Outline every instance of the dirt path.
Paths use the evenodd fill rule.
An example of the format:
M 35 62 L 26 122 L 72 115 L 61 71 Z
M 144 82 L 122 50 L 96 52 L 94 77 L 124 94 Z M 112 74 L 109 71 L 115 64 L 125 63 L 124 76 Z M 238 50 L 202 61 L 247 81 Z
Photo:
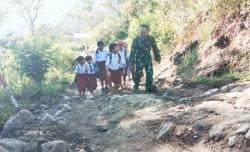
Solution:
M 73 111 L 64 116 L 68 122 L 69 127 L 75 130 L 80 138 L 83 137 L 82 141 L 83 143 L 82 147 L 88 152 L 135 152 L 139 151 L 146 152 L 167 152 L 194 151 L 177 145 L 165 144 L 156 140 L 156 134 L 161 124 L 168 115 L 171 114 L 170 111 L 174 112 L 175 109 L 168 108 L 172 105 L 163 101 L 161 96 L 140 94 L 127 94 L 123 95 L 115 95 L 111 97 L 105 96 L 93 99 L 94 100 L 76 100 L 71 102 L 71 104 Z M 199 149 L 203 149 L 201 145 Z
M 30 109 L 22 111 L 13 119 L 6 123 L 9 130 L 11 125 L 12 128 L 11 133 L 4 129 L 5 134 L 4 138 L 11 138 L 26 142 L 28 144 L 38 144 L 34 148 L 38 152 L 41 145 L 58 140 L 63 141 L 70 152 L 250 152 L 250 146 L 249 142 L 250 136 L 250 83 L 248 84 L 234 84 L 221 88 L 217 88 L 209 90 L 198 88 L 169 88 L 158 94 L 137 94 L 127 91 L 110 96 L 97 96 L 93 99 L 80 100 L 76 98 L 76 93 L 71 91 L 65 94 L 60 104 L 49 106 L 39 104 Z M 23 128 L 16 128 L 17 123 Z M 28 125 L 24 120 L 30 123 Z

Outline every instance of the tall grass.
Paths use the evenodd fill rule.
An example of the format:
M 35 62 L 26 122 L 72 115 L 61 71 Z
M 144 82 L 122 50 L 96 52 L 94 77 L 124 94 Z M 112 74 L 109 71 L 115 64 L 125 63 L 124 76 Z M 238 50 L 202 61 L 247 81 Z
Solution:
M 210 77 L 204 76 L 197 77 L 193 79 L 193 83 L 197 84 L 201 84 L 212 87 L 220 87 L 227 84 L 232 82 L 239 81 L 243 82 L 250 81 L 250 71 L 238 72 L 231 71 L 229 72 L 223 74 L 223 75 L 215 77 L 215 76 Z
M 188 50 L 185 56 L 184 56 L 182 61 L 180 65 L 178 65 L 177 70 L 177 74 L 181 76 L 184 80 L 191 80 L 193 76 L 194 69 L 194 65 L 196 64 L 198 58 L 198 54 L 197 51 L 198 47 L 199 46 L 195 45 L 191 47 L 190 50 Z

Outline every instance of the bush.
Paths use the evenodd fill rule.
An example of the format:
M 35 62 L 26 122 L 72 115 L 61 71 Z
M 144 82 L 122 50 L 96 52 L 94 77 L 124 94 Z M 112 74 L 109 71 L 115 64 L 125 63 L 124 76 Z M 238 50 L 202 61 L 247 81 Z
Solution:
M 181 76 L 184 80 L 191 80 L 193 76 L 194 69 L 194 65 L 196 64 L 198 58 L 197 49 L 198 49 L 197 46 L 194 46 L 189 49 L 191 50 L 186 53 L 188 54 L 184 56 L 184 58 L 181 63 L 177 68 L 177 74 Z
M 51 46 L 52 45 L 48 42 L 44 40 L 37 39 L 34 39 L 26 41 L 18 43 L 17 44 L 17 45 L 11 48 L 15 51 L 16 59 L 20 73 L 30 78 L 35 82 L 37 83 L 41 83 L 45 78 L 45 74 L 48 70 L 50 63 L 49 57 L 50 52 L 48 51 Z

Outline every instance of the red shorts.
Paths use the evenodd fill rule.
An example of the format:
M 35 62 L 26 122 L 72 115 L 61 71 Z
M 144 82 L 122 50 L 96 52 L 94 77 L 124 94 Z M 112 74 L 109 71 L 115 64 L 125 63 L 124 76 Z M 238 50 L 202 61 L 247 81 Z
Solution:
M 109 70 L 111 75 L 110 80 L 112 82 L 116 85 L 121 84 L 122 74 L 122 73 L 120 69 L 116 70 L 110 70 L 112 69 Z
M 97 80 L 95 75 L 93 74 L 92 74 L 88 76 L 87 89 L 92 92 L 92 91 L 96 90 L 97 86 Z
M 87 74 L 77 74 L 76 77 L 77 87 L 79 92 L 81 92 L 84 91 L 82 92 L 86 91 L 87 84 L 88 76 Z

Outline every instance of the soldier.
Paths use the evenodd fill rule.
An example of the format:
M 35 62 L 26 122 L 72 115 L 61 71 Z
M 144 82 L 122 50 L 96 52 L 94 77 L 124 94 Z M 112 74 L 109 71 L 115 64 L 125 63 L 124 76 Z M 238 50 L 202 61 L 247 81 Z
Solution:
M 155 91 L 155 89 L 153 86 L 153 69 L 152 64 L 151 49 L 152 49 L 154 54 L 154 58 L 159 64 L 161 60 L 160 52 L 158 48 L 154 37 L 148 34 L 149 32 L 149 26 L 147 25 L 141 25 L 140 31 L 140 35 L 136 37 L 133 41 L 131 51 L 130 58 L 129 58 L 132 71 L 133 74 L 134 88 L 135 91 L 139 89 L 139 85 L 141 78 L 142 73 L 143 75 L 143 70 L 145 67 L 146 75 L 146 93 L 151 93 Z

